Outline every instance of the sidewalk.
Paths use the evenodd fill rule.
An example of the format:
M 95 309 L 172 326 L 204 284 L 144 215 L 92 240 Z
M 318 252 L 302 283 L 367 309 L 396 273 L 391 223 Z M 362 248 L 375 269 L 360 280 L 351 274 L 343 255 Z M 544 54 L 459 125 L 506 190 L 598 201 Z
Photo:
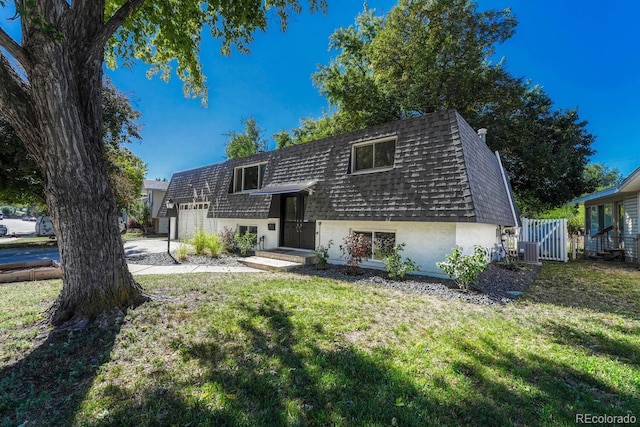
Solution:
M 214 266 L 181 264 L 160 266 L 156 265 L 152 265 L 132 264 L 128 264 L 129 270 L 133 275 L 157 275 L 174 274 L 197 273 L 202 273 L 206 272 L 213 273 L 264 273 L 265 271 L 249 267 L 234 267 Z

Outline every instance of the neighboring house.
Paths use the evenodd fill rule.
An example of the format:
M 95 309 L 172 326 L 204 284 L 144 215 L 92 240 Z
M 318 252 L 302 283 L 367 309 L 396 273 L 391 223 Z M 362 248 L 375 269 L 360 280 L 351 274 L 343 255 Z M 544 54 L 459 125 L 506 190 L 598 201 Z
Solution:
M 585 204 L 585 253 L 594 256 L 599 254 L 605 257 L 612 257 L 618 254 L 626 260 L 633 262 L 638 260 L 640 230 L 639 226 L 640 208 L 640 166 L 618 185 L 580 198 L 569 203 L 574 204 Z
M 199 228 L 218 233 L 226 227 L 238 232 L 252 231 L 258 234 L 260 249 L 285 248 L 313 249 L 331 242 L 330 263 L 344 263 L 339 247 L 351 232 L 365 233 L 374 244 L 363 266 L 384 268 L 378 248 L 384 243 L 407 244 L 402 254 L 421 265 L 421 274 L 443 276 L 434 263 L 441 261 L 457 245 L 463 246 L 468 253 L 476 243 L 490 248 L 499 241 L 503 226 L 518 226 L 519 220 L 508 179 L 497 155 L 491 152 L 483 140 L 454 109 L 391 123 L 303 144 L 177 173 L 171 179 L 166 197 L 177 204 L 177 218 L 171 218 L 173 238 L 183 239 Z M 160 216 L 167 214 L 163 205 Z
M 141 196 L 143 196 L 144 201 L 150 212 L 152 226 L 155 233 L 168 233 L 168 218 L 160 217 L 158 215 L 166 192 L 169 185 L 168 181 L 148 180 L 144 180 L 141 191 Z

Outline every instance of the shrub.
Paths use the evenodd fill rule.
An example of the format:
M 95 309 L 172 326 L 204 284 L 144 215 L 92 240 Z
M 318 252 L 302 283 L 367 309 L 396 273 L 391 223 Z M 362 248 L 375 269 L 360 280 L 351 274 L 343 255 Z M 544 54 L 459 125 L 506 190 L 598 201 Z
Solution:
M 218 234 L 212 233 L 207 235 L 206 245 L 210 252 L 210 256 L 213 258 L 218 258 L 223 250 L 223 245 L 222 238 Z
M 250 251 L 254 249 L 257 244 L 257 236 L 255 233 L 247 232 L 244 235 L 235 234 L 235 239 L 237 242 L 239 249 L 241 255 L 244 256 L 248 255 Z
M 204 251 L 207 246 L 208 236 L 206 232 L 202 229 L 197 229 L 191 238 L 191 243 L 194 247 L 196 255 L 203 255 Z
M 524 271 L 530 268 L 516 257 L 507 256 L 496 262 L 495 265 L 500 268 L 512 271 Z
M 362 259 L 371 253 L 371 241 L 363 234 L 357 233 L 353 233 L 343 239 L 343 245 L 340 245 L 340 250 L 344 256 L 348 257 L 347 260 L 347 264 L 349 267 L 349 273 L 355 275 L 361 273 L 360 266 Z
M 236 239 L 235 235 L 232 229 L 228 227 L 224 227 L 220 234 L 221 239 L 224 250 L 228 253 L 235 253 L 239 250 L 238 243 Z
M 317 247 L 313 252 L 316 257 L 317 261 L 316 266 L 317 269 L 326 269 L 328 263 L 329 257 L 329 250 L 333 243 L 331 239 L 326 246 L 321 245 Z
M 179 261 L 183 261 L 187 259 L 188 257 L 188 245 L 183 240 L 176 251 L 176 259 Z
M 476 285 L 479 276 L 488 266 L 486 249 L 479 245 L 475 245 L 473 254 L 468 256 L 462 255 L 462 247 L 458 246 L 446 257 L 444 262 L 439 262 L 435 265 L 446 273 L 450 278 L 454 279 L 460 288 L 464 290 L 468 290 Z
M 389 278 L 394 279 L 399 279 L 401 280 L 405 278 L 406 274 L 411 273 L 420 269 L 420 266 L 408 258 L 403 260 L 400 254 L 404 249 L 405 244 L 403 243 L 390 249 L 388 255 L 383 258 Z

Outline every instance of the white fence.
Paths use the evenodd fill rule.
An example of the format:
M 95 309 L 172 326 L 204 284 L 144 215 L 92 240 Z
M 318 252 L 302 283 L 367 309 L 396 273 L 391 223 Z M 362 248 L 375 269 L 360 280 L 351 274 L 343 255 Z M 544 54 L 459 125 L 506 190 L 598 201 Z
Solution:
M 540 250 L 539 259 L 568 262 L 568 244 L 567 219 L 532 219 L 522 218 L 522 228 L 520 232 L 519 240 L 529 242 L 538 242 Z

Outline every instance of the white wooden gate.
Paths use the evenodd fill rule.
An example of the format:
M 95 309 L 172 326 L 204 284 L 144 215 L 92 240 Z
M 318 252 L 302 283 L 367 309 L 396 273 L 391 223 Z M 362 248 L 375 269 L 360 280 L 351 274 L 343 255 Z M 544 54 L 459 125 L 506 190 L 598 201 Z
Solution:
M 532 219 L 522 218 L 522 229 L 520 235 L 520 241 L 535 242 L 539 242 L 540 254 L 538 259 L 568 262 L 568 244 L 567 219 Z

